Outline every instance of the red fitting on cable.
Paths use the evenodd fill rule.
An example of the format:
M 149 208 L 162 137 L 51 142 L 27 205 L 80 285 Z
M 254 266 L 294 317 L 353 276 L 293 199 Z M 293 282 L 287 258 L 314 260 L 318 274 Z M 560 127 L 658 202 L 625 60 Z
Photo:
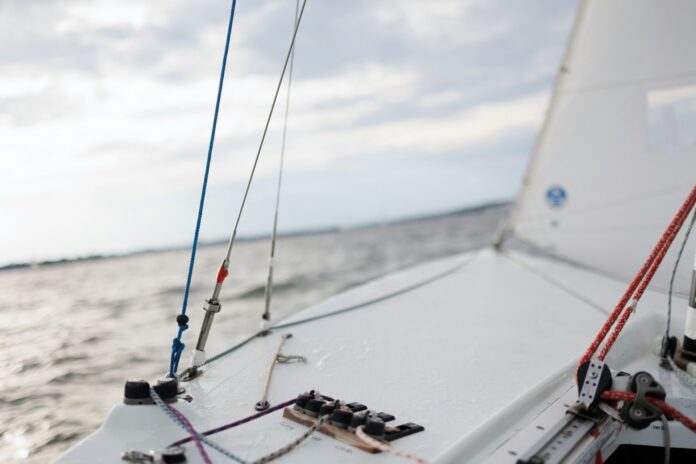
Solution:
M 216 279 L 217 284 L 222 284 L 229 273 L 228 273 L 223 264 L 220 268 L 217 275 L 217 281 Z

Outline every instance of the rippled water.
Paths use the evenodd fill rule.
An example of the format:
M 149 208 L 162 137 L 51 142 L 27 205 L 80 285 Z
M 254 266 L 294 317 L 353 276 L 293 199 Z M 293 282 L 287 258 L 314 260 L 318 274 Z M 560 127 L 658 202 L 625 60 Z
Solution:
M 98 427 L 111 406 L 121 399 L 123 380 L 130 377 L 154 378 L 167 371 L 171 339 L 176 333 L 175 315 L 179 312 L 189 251 L 179 250 L 29 269 L 0 272 L 0 463 L 46 463 Z M 274 320 L 279 320 L 329 296 L 386 273 L 430 259 L 472 249 L 489 242 L 506 208 L 495 207 L 470 213 L 350 231 L 283 238 L 279 240 L 273 306 Z M 208 353 L 217 353 L 258 328 L 262 310 L 268 248 L 268 241 L 241 242 L 235 247 L 231 272 L 222 295 L 223 309 L 216 319 L 208 344 Z M 190 300 L 191 327 L 183 340 L 191 347 L 202 317 L 200 303 L 209 295 L 225 246 L 207 246 L 199 250 Z M 182 368 L 189 364 L 189 348 L 182 357 Z

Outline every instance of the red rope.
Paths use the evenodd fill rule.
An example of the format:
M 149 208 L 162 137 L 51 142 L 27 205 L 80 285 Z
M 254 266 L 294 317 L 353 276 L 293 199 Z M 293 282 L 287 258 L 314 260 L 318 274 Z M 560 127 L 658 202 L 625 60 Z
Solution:
M 696 421 L 690 418 L 683 413 L 667 403 L 665 401 L 649 397 L 645 397 L 649 402 L 660 409 L 667 415 L 677 420 L 694 433 L 696 433 Z M 610 400 L 635 401 L 636 393 L 616 391 L 606 391 L 601 394 L 601 399 Z
M 643 294 L 648 286 L 683 224 L 684 223 L 693 204 L 687 209 L 680 209 L 675 219 L 678 219 L 678 225 L 675 227 L 668 228 L 668 235 L 661 248 L 633 297 L 631 303 L 623 312 L 613 331 L 601 351 L 598 359 L 604 360 L 630 316 L 634 311 Z
M 683 204 L 664 232 L 650 254 L 614 309 L 586 351 L 581 359 L 580 364 L 590 360 L 597 350 L 623 311 L 624 313 L 607 343 L 600 355 L 600 360 L 604 358 L 615 341 L 635 306 L 650 282 L 671 244 L 696 201 L 696 186 L 694 186 Z M 633 294 L 634 296 L 631 306 L 625 307 Z

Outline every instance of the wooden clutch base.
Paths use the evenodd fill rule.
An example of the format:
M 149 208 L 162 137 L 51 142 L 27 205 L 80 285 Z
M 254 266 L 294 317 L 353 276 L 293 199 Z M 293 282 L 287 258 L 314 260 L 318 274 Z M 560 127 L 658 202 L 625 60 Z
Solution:
M 354 433 L 344 429 L 339 428 L 328 423 L 324 423 L 319 427 L 318 431 L 343 443 L 370 453 L 380 453 L 378 449 L 369 445 L 358 438 Z M 283 417 L 300 424 L 307 426 L 311 426 L 316 422 L 316 418 L 295 410 L 291 406 L 284 409 Z

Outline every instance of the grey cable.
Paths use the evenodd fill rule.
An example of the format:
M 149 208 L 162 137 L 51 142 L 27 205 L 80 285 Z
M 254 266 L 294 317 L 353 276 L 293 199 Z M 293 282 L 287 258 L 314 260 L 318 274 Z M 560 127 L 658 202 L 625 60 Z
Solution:
M 187 426 L 173 411 L 174 408 L 166 404 L 152 387 L 150 390 L 150 396 L 155 403 L 162 409 L 169 418 L 188 433 L 192 432 Z M 197 439 L 219 452 L 230 459 L 241 464 L 248 464 L 244 460 L 233 453 L 227 450 L 209 438 L 199 433 L 194 431 Z
M 663 436 L 665 453 L 664 454 L 664 460 L 665 464 L 669 464 L 670 460 L 670 453 L 671 445 L 669 424 L 664 414 L 660 418 L 662 423 L 663 429 Z
M 283 175 L 289 110 L 295 52 L 295 47 L 292 45 L 288 74 L 287 93 L 281 146 L 278 179 L 277 183 L 275 209 L 272 232 L 270 253 L 268 269 L 267 283 L 265 291 L 265 303 L 264 312 L 261 319 L 267 323 L 270 319 L 270 307 L 272 295 L 273 279 L 273 270 L 276 245 L 279 208 Z M 294 20 L 293 27 L 297 27 L 298 23 L 299 3 L 300 0 L 296 0 Z
M 311 316 L 306 318 L 273 326 L 271 330 L 283 329 L 338 315 L 371 306 L 372 305 L 401 295 L 415 290 L 453 274 L 465 267 L 469 262 L 468 260 L 440 273 L 411 285 L 373 299 L 315 316 Z M 265 333 L 265 331 L 260 331 L 246 338 L 240 342 L 214 356 L 207 359 L 202 365 L 206 365 L 218 360 L 239 349 Z M 180 376 L 185 377 L 192 370 L 188 368 Z
M 299 12 L 288 51 L 285 60 L 279 81 L 276 88 L 271 106 L 264 128 L 249 178 L 246 187 L 237 217 L 231 238 L 230 239 L 224 262 L 228 265 L 231 253 L 236 237 L 238 227 L 245 205 L 261 152 L 264 144 L 280 90 L 294 47 L 297 35 L 307 1 L 303 0 L 302 6 Z
M 252 464 L 264 464 L 274 460 L 292 451 L 316 431 L 328 418 L 328 414 L 321 417 L 300 436 L 292 442 L 275 451 L 272 452 L 252 462 Z
M 667 319 L 665 333 L 665 337 L 669 339 L 671 320 L 672 306 L 673 286 L 675 278 L 682 255 L 692 230 L 696 221 L 696 210 L 695 208 L 690 224 L 686 230 L 685 235 L 680 247 L 670 279 L 668 294 L 668 304 Z

